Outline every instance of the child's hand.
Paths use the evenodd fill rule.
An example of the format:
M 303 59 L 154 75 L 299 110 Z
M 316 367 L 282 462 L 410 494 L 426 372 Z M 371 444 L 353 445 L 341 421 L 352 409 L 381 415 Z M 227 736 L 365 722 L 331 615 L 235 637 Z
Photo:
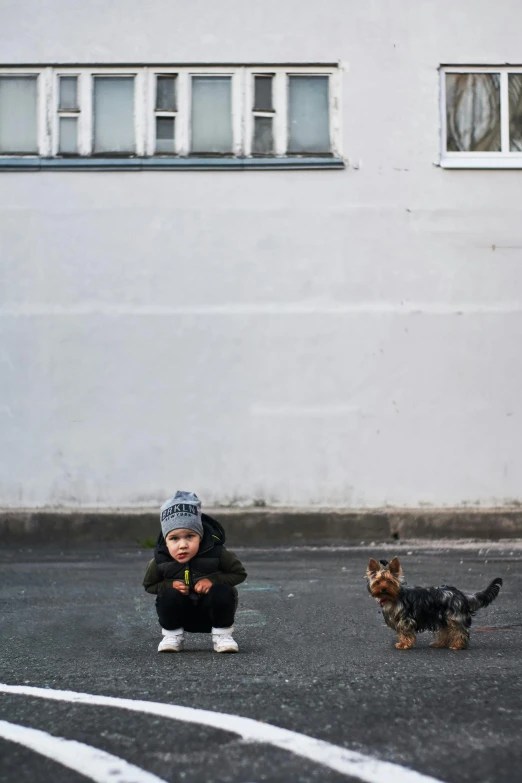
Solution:
M 185 595 L 189 594 L 189 586 L 184 583 L 185 582 L 177 581 L 173 581 L 172 586 L 173 588 L 177 590 L 181 593 Z
M 196 582 L 194 589 L 196 593 L 204 594 L 208 593 L 211 588 L 213 584 L 209 579 L 205 578 Z

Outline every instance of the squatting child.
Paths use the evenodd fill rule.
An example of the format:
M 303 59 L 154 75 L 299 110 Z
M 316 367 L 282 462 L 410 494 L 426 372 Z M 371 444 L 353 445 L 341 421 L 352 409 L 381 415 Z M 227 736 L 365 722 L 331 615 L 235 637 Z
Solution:
M 184 646 L 184 631 L 195 633 L 211 633 L 214 650 L 221 653 L 238 653 L 238 646 L 232 635 L 234 619 L 238 601 L 237 585 L 246 579 L 247 573 L 238 558 L 224 547 L 225 531 L 217 521 L 201 511 L 201 502 L 193 492 L 177 491 L 173 497 L 164 503 L 160 510 L 161 530 L 154 549 L 154 558 L 149 562 L 143 582 L 145 589 L 156 596 L 156 608 L 163 638 L 158 647 L 158 652 L 180 652 Z

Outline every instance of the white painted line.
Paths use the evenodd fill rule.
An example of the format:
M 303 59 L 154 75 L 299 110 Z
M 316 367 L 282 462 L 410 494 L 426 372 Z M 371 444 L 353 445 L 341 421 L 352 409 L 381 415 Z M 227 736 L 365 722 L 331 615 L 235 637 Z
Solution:
M 522 310 L 522 302 L 517 300 L 493 301 L 476 304 L 461 300 L 450 303 L 443 301 L 397 301 L 375 300 L 332 303 L 305 300 L 291 303 L 271 302 L 227 302 L 220 304 L 201 303 L 194 305 L 167 305 L 131 304 L 120 302 L 104 302 L 97 299 L 68 305 L 43 303 L 8 305 L 0 309 L 0 317 L 34 317 L 45 316 L 66 317 L 82 315 L 125 316 L 137 317 L 144 316 L 186 316 L 200 315 L 204 316 L 307 315 L 330 316 L 373 315 L 377 316 L 398 315 L 402 316 L 443 315 L 455 316 L 468 315 L 503 315 L 520 314 Z
M 252 415 L 257 416 L 284 417 L 333 417 L 357 414 L 361 412 L 359 406 L 338 404 L 313 406 L 268 406 L 255 403 L 249 408 Z
M 174 720 L 208 726 L 237 734 L 245 741 L 269 744 L 368 783 L 442 783 L 434 778 L 389 762 L 385 762 L 302 734 L 240 716 L 163 703 L 95 695 L 25 686 L 0 684 L 0 692 L 80 704 L 110 706 L 143 713 L 156 715 Z
M 98 783 L 165 783 L 164 780 L 104 751 L 77 741 L 69 740 L 51 735 L 43 731 L 0 720 L 0 737 L 24 746 Z

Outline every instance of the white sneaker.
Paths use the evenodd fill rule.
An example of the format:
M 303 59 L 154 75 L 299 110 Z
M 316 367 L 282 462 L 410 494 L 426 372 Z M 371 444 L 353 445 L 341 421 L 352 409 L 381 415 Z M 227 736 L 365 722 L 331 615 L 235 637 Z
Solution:
M 183 650 L 184 646 L 184 629 L 180 628 L 173 630 L 167 630 L 162 628 L 163 639 L 161 641 L 158 647 L 158 652 L 179 652 Z
M 214 650 L 219 653 L 235 653 L 239 651 L 238 645 L 232 636 L 234 630 L 234 626 L 227 628 L 212 628 L 212 638 Z

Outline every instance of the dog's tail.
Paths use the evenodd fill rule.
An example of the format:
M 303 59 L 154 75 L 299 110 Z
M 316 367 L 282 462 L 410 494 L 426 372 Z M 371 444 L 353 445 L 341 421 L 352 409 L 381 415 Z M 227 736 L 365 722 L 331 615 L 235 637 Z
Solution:
M 471 611 L 474 612 L 482 608 L 487 606 L 497 598 L 501 585 L 502 587 L 503 582 L 502 578 L 498 577 L 491 582 L 485 590 L 477 592 L 473 595 L 468 596 Z

